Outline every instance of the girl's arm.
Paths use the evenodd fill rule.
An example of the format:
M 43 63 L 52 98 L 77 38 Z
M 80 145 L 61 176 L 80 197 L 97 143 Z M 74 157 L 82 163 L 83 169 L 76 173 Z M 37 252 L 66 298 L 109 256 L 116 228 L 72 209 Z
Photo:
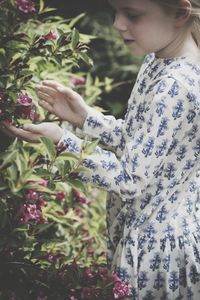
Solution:
M 145 117 L 145 121 L 142 126 L 126 144 L 124 152 L 120 159 L 112 152 L 104 150 L 98 146 L 94 149 L 93 153 L 86 158 L 82 164 L 92 171 L 86 174 L 80 174 L 82 179 L 109 192 L 116 192 L 123 200 L 131 199 L 144 193 L 148 185 L 152 183 L 159 174 L 160 171 L 167 187 L 179 181 L 181 176 L 180 165 L 177 169 L 177 162 L 181 162 L 181 170 L 187 170 L 189 161 L 193 162 L 200 153 L 199 146 L 199 138 L 191 138 L 185 133 L 192 132 L 193 124 L 197 116 L 195 103 L 188 100 L 188 90 L 180 83 L 172 78 L 166 78 L 157 83 L 153 88 L 149 100 L 149 109 Z M 70 132 L 57 130 L 56 133 L 57 137 L 54 140 L 56 143 L 61 136 L 58 147 L 64 143 L 66 147 L 66 151 L 79 154 L 81 150 L 82 140 Z M 18 133 L 19 137 L 31 139 L 39 135 L 44 135 L 44 130 L 40 131 L 42 124 L 38 125 L 28 125 L 28 131 Z M 14 134 L 21 130 L 14 128 Z M 190 157 L 188 157 L 187 149 L 190 149 Z M 45 132 L 49 134 L 49 129 Z
M 117 120 L 113 117 L 105 116 L 101 113 L 94 109 L 88 106 L 80 95 L 71 89 L 64 86 L 54 81 L 48 81 L 44 81 L 42 85 L 38 86 L 37 92 L 39 97 L 41 101 L 41 106 L 46 109 L 50 112 L 58 116 L 62 121 L 67 121 L 74 126 L 82 130 L 84 134 L 87 134 L 91 137 L 98 138 L 105 145 L 113 147 L 113 151 L 120 142 L 122 134 L 122 128 L 123 120 Z
M 97 146 L 93 153 L 82 164 L 90 169 L 92 173 L 86 174 L 81 174 L 82 179 L 110 192 L 113 191 L 126 200 L 143 194 L 148 186 L 159 174 L 159 170 L 162 172 L 162 176 L 166 181 L 167 187 L 171 184 L 173 180 L 180 180 L 180 169 L 177 169 L 177 161 L 181 161 L 182 166 L 187 165 L 188 159 L 195 159 L 195 152 L 191 151 L 191 155 L 189 158 L 184 152 L 185 146 L 183 140 L 185 133 L 191 130 L 193 123 L 189 117 L 195 109 L 187 98 L 188 90 L 173 78 L 167 78 L 156 84 L 151 92 L 152 98 L 149 103 L 149 109 L 146 116 L 146 119 L 143 125 L 127 143 L 122 157 L 119 160 L 114 153 L 102 149 Z M 82 140 L 78 138 L 69 132 L 65 132 L 59 143 L 64 143 L 67 147 L 66 151 L 79 153 L 81 148 Z M 187 143 L 192 143 L 197 142 L 194 140 L 190 141 L 188 138 Z

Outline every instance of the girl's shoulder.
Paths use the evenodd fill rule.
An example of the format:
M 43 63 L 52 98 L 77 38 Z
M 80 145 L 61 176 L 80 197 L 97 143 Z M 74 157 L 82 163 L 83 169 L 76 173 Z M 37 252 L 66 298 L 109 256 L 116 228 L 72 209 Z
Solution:
M 200 87 L 200 63 L 198 64 L 191 59 L 187 57 L 169 58 L 156 58 L 154 54 L 149 54 L 145 57 L 144 61 L 143 72 L 139 75 L 146 78 L 150 85 L 151 84 L 160 81 L 164 79 L 171 78 L 178 81 L 182 84 L 189 89 L 192 87 Z

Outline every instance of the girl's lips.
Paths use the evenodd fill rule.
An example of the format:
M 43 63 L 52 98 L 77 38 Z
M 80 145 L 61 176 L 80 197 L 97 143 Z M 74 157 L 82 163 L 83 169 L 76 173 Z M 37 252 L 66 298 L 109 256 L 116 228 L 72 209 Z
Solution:
M 130 44 L 134 42 L 135 42 L 135 40 L 125 39 L 124 40 L 125 45 L 126 44 Z

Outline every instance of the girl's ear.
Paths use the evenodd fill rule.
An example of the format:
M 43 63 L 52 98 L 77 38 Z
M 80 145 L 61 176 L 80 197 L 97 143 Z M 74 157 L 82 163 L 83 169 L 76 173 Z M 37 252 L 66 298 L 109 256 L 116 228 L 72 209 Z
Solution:
M 191 15 L 192 5 L 191 7 L 191 2 L 188 0 L 180 0 L 179 4 L 179 8 L 176 10 L 176 14 L 175 16 L 176 20 L 175 21 L 175 25 L 178 27 L 182 27 L 189 19 Z

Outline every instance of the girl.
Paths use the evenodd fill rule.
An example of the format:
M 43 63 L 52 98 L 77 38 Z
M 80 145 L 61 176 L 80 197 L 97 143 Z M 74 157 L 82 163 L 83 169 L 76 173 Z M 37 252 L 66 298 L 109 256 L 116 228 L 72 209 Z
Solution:
M 128 280 L 132 287 L 131 299 L 145 300 L 200 299 L 200 206 L 199 189 L 200 185 L 199 172 L 200 140 L 200 59 L 198 31 L 200 27 L 200 0 L 109 0 L 115 11 L 115 20 L 114 25 L 133 55 L 146 55 L 129 100 L 127 113 L 124 120 L 116 120 L 111 116 L 105 116 L 86 105 L 80 95 L 56 82 L 46 81 L 38 88 L 38 95 L 42 101 L 41 105 L 50 112 L 82 129 L 83 133 L 100 140 L 101 146 L 96 147 L 94 153 L 83 162 L 91 170 L 90 174 L 80 175 L 82 179 L 108 191 L 107 213 L 109 262 L 111 268 L 124 280 Z M 64 143 L 67 147 L 66 151 L 79 153 L 82 140 L 69 131 L 60 128 L 53 124 L 44 123 L 37 125 L 25 125 L 23 130 L 6 125 L 6 131 L 29 141 L 37 140 L 42 135 L 52 138 L 59 145 Z

